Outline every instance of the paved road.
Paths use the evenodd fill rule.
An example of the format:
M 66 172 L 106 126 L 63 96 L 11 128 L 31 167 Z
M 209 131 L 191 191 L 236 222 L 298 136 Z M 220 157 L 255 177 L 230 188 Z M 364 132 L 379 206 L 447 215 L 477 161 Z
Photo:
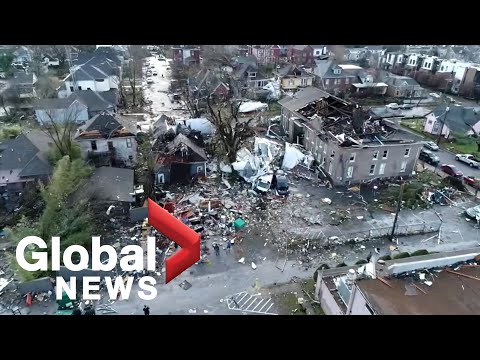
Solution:
M 440 159 L 440 164 L 445 164 L 454 165 L 466 175 L 476 176 L 480 176 L 480 170 L 478 169 L 472 168 L 465 164 L 459 161 L 455 160 L 455 154 L 441 149 L 435 153 Z M 428 140 L 417 134 L 412 132 L 407 129 L 403 128 L 399 128 L 399 130 L 402 134 L 402 137 L 408 138 L 419 141 L 426 141 Z M 441 173 L 441 172 L 438 168 L 438 172 Z

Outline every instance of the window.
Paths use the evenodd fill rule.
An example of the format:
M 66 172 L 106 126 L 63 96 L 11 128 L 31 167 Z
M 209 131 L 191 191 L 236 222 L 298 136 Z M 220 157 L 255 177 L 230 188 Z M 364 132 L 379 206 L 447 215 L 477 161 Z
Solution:
M 382 159 L 383 157 L 383 159 L 387 159 L 388 157 L 388 150 L 384 150 L 383 153 Z
M 197 173 L 201 173 L 204 172 L 203 167 L 204 166 L 197 166 Z
M 114 149 L 113 143 L 112 141 L 108 141 L 107 143 L 108 147 L 108 150 L 112 152 Z
M 373 160 L 377 160 L 378 158 L 379 151 L 378 153 L 378 151 L 374 151 L 373 156 Z
M 379 175 L 383 175 L 385 171 L 386 163 L 381 163 L 379 169 Z
M 334 85 L 338 85 L 339 83 L 339 79 L 335 79 L 334 81 Z
M 91 90 L 91 88 L 87 88 L 87 90 Z
M 348 85 L 350 80 L 349 78 L 345 78 L 345 84 Z
M 307 86 L 307 79 L 306 78 L 302 78 L 301 81 L 301 86 Z
M 78 90 L 80 90 L 81 92 L 82 88 L 81 86 L 80 86 L 78 86 Z
M 433 124 L 433 120 L 428 120 L 428 124 L 431 124 L 429 125 Z
M 400 91 L 397 90 L 395 96 L 400 96 Z
M 72 86 L 70 86 L 70 91 L 73 92 L 74 91 L 74 87 Z
M 248 72 L 248 77 L 252 78 L 256 77 L 257 73 L 255 72 Z
M 331 80 L 327 79 L 325 81 L 325 86 L 328 86 L 329 85 L 329 81 Z
M 407 164 L 407 161 L 406 160 L 402 162 L 400 172 L 405 172 Z
M 443 71 L 444 70 L 444 66 L 441 66 L 440 71 Z
M 289 81 L 289 86 L 293 86 L 294 84 L 294 82 L 291 78 Z
M 333 150 L 332 149 L 330 157 L 333 158 L 335 157 L 335 151 Z
M 333 165 L 333 161 L 330 161 L 328 169 L 328 174 L 332 175 Z
M 96 141 L 91 141 L 91 148 L 94 152 L 95 151 L 97 150 L 97 146 Z
M 96 82 L 104 82 L 104 79 L 95 79 Z
M 351 162 L 355 162 L 356 154 L 357 153 L 351 153 L 350 156 L 349 161 Z
M 370 168 L 369 175 L 374 175 L 375 173 L 375 169 L 376 165 L 374 164 L 372 164 Z
M 127 148 L 131 148 L 132 146 L 132 140 L 131 138 L 127 138 L 126 140 Z
M 346 177 L 348 178 L 352 178 L 353 176 L 353 166 L 349 166 L 347 169 L 347 173 Z
M 408 157 L 410 153 L 410 148 L 406 148 L 408 149 L 405 149 L 405 152 L 404 157 Z

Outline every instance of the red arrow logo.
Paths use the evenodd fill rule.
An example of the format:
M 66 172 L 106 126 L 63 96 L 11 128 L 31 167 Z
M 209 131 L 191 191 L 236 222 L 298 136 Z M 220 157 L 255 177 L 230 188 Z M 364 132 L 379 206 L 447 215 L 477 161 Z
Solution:
M 166 283 L 168 283 L 198 261 L 200 258 L 200 235 L 172 215 L 149 198 L 148 201 L 148 223 L 168 238 L 178 244 L 182 248 L 166 260 Z

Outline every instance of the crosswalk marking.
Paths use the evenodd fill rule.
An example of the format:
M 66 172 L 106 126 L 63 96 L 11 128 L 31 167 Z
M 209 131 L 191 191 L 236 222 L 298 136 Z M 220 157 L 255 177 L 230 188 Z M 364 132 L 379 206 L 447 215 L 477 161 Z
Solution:
M 259 314 L 274 315 L 278 315 L 270 311 L 274 304 L 271 298 L 265 299 L 255 295 L 252 295 L 245 291 L 241 292 L 226 298 L 227 305 L 230 311 L 231 310 L 246 312 Z

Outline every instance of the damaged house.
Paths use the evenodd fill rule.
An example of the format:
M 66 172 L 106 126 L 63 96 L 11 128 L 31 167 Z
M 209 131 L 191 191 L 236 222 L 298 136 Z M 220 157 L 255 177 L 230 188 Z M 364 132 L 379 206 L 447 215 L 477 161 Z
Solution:
M 272 79 L 261 74 L 258 68 L 255 64 L 251 63 L 245 63 L 237 66 L 234 70 L 232 74 L 233 89 L 234 93 L 233 95 L 237 97 L 244 97 L 248 95 L 253 98 L 257 98 L 257 96 L 267 95 L 268 91 L 263 89 Z
M 184 183 L 190 181 L 194 176 L 206 176 L 206 166 L 208 158 L 204 149 L 200 144 L 201 138 L 196 142 L 181 132 L 169 143 L 165 147 L 156 158 L 155 173 L 155 184 L 170 183 Z
M 387 121 L 376 117 L 356 105 L 330 95 L 321 97 L 317 91 L 317 100 L 313 95 L 316 91 L 310 89 L 309 97 L 304 95 L 301 101 L 297 100 L 279 104 L 290 114 L 290 121 L 286 124 L 292 124 L 294 139 L 312 153 L 324 175 L 335 185 L 345 185 L 366 182 L 380 178 L 407 177 L 413 175 L 422 143 L 411 140 L 395 139 L 396 129 Z
M 97 115 L 91 119 L 83 126 L 79 128 L 74 138 L 76 142 L 80 145 L 82 156 L 85 160 L 92 160 L 96 166 L 108 166 L 129 167 L 133 166 L 136 156 L 137 149 L 136 136 L 136 129 L 131 128 L 123 124 L 118 115 L 114 116 L 110 114 L 106 113 Z
M 200 99 L 205 98 L 211 96 L 216 103 L 220 103 L 224 101 L 229 98 L 230 88 L 228 84 L 228 80 L 224 78 L 221 74 L 216 74 L 215 72 L 205 68 L 201 70 L 194 76 L 189 79 L 189 90 L 193 98 Z
M 72 201 L 79 201 L 84 199 L 88 199 L 100 209 L 99 214 L 104 214 L 110 218 L 118 216 L 129 216 L 129 211 L 135 204 L 134 174 L 134 170 L 112 167 L 98 167 L 91 175 L 87 182 L 80 187 L 77 191 L 72 194 Z

